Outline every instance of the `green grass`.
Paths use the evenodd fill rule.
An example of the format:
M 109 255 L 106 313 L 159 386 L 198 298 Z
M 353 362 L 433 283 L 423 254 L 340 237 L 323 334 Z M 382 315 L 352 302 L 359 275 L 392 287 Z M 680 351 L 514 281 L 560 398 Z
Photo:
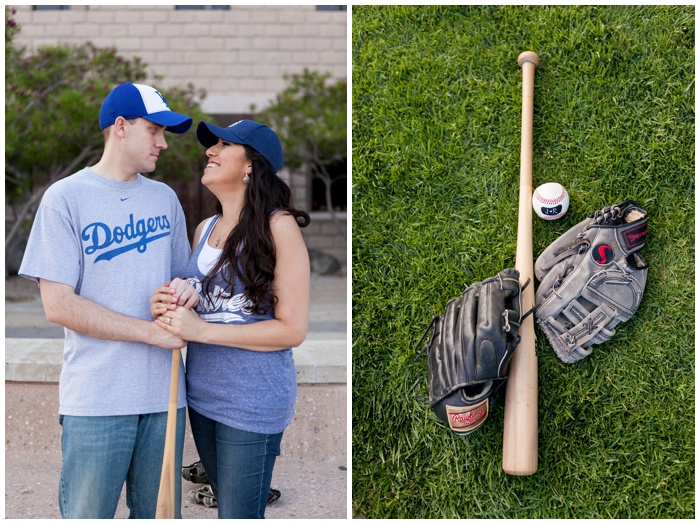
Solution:
M 694 514 L 694 343 L 695 339 L 694 254 L 694 8 L 690 6 L 572 7 L 354 6 L 352 12 L 353 70 L 352 241 L 352 494 L 354 515 L 364 518 L 692 518 Z M 517 230 L 522 75 L 516 59 L 523 50 L 537 51 L 541 59 L 535 82 L 533 186 L 556 180 L 568 189 L 572 201 L 568 214 L 558 221 L 533 223 L 535 257 L 552 241 L 595 210 L 629 198 L 639 201 L 650 215 L 649 237 L 643 253 L 651 264 L 644 299 L 636 315 L 590 357 L 571 366 L 558 360 L 539 330 L 539 471 L 531 477 L 510 477 L 502 471 L 503 396 L 484 427 L 468 437 L 456 437 L 432 418 L 428 408 L 415 400 L 415 394 L 427 394 L 425 359 L 414 362 L 414 348 L 433 314 L 441 314 L 446 301 L 473 283 L 514 265 Z

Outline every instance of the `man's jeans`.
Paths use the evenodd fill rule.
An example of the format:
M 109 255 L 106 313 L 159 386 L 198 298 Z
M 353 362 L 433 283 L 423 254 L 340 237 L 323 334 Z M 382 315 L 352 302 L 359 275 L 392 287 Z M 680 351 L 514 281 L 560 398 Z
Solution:
M 63 428 L 62 441 L 63 458 L 59 490 L 59 506 L 63 518 L 114 518 L 122 488 L 126 480 L 126 499 L 130 512 L 130 518 L 155 518 L 164 447 L 167 412 L 142 415 L 90 417 L 60 415 L 59 420 Z M 184 407 L 178 410 L 175 465 L 175 518 L 181 518 L 181 470 L 186 416 Z
M 199 456 L 217 501 L 219 519 L 232 518 L 264 518 L 275 459 L 280 453 L 280 445 L 283 433 L 273 434 L 263 434 L 247 432 L 230 427 L 212 420 L 189 408 L 190 424 Z

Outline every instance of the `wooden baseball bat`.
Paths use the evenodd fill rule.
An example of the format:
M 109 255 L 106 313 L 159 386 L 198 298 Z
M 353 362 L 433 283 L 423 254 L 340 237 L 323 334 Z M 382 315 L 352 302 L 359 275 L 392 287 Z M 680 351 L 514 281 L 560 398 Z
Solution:
M 156 511 L 156 519 L 174 519 L 175 511 L 175 483 L 176 467 L 175 458 L 178 399 L 179 376 L 181 359 L 181 349 L 172 350 L 172 361 L 168 411 L 166 427 L 165 443 L 160 482 Z
M 510 475 L 526 476 L 536 472 L 538 464 L 538 414 L 537 410 L 538 392 L 537 361 L 533 315 L 528 315 L 521 325 L 519 332 L 520 340 L 510 363 L 505 403 L 503 451 L 503 470 Z M 535 52 L 527 51 L 519 54 L 518 63 L 523 69 L 522 94 L 522 117 L 520 183 L 517 246 L 515 267 L 520 273 L 520 281 L 523 286 L 530 278 L 530 283 L 522 293 L 521 314 L 528 312 L 534 305 L 534 287 L 532 221 L 532 143 L 535 69 L 539 64 L 539 57 Z

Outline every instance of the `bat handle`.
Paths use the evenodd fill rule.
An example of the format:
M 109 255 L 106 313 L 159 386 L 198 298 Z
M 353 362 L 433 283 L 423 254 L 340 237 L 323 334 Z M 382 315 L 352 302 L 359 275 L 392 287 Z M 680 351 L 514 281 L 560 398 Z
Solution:
M 174 519 L 175 507 L 175 480 L 176 470 L 175 457 L 177 422 L 179 374 L 181 361 L 181 349 L 174 349 L 172 353 L 171 374 L 168 409 L 164 450 L 160 484 L 156 510 L 156 519 Z

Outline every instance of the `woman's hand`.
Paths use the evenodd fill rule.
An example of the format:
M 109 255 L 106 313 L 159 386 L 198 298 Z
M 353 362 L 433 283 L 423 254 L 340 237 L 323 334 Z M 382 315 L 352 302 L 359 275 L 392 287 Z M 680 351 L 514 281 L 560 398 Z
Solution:
M 196 312 L 190 309 L 178 305 L 175 310 L 169 310 L 156 318 L 156 323 L 161 327 L 170 333 L 184 340 L 189 341 L 197 340 L 202 329 L 207 325 L 206 321 L 202 320 Z
M 175 303 L 180 306 L 190 309 L 194 308 L 199 303 L 199 295 L 196 289 L 186 280 L 178 278 L 175 278 L 170 284 L 170 289 L 173 290 L 172 294 L 175 299 Z
M 150 300 L 151 312 L 152 318 L 157 318 L 169 310 L 174 310 L 177 306 L 181 306 L 190 309 L 195 307 L 198 303 L 199 299 L 199 295 L 196 289 L 185 280 L 176 277 L 171 283 L 167 283 L 155 290 Z

